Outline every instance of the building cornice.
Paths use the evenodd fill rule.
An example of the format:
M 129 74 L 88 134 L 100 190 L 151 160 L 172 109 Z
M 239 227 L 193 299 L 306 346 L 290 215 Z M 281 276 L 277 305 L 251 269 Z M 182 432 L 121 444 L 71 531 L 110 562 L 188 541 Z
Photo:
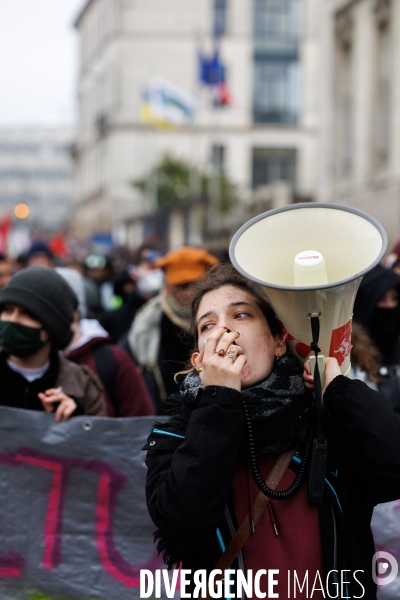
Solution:
M 285 132 L 289 134 L 315 133 L 319 128 L 301 125 L 279 124 L 261 124 L 237 125 L 231 125 L 219 124 L 217 129 L 215 124 L 187 126 L 182 126 L 173 131 L 174 133 L 191 135 L 196 134 L 208 133 L 225 134 L 252 133 L 256 132 L 267 133 L 277 133 L 281 134 Z M 123 131 L 131 131 L 152 132 L 166 135 L 170 135 L 170 130 L 157 129 L 153 126 L 139 123 L 107 123 L 107 134 L 102 139 L 113 133 Z

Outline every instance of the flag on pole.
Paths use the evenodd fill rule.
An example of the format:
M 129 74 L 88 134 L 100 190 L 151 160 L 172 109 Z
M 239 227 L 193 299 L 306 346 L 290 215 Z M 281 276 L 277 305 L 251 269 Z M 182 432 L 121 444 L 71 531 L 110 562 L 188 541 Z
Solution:
M 225 106 L 231 104 L 231 96 L 226 83 L 226 68 L 220 59 L 218 47 L 215 47 L 213 55 L 207 57 L 200 51 L 198 52 L 199 60 L 199 79 L 202 84 L 210 87 L 212 94 L 213 102 L 215 106 Z
M 196 108 L 196 102 L 194 98 L 191 94 L 161 77 L 158 76 L 151 79 L 147 88 L 142 94 L 141 117 L 143 122 L 151 124 L 161 128 L 169 129 L 173 127 L 187 124 L 191 122 L 194 116 Z
M 217 85 L 225 80 L 225 68 L 220 60 L 218 48 L 215 48 L 212 56 L 207 57 L 199 50 L 199 78 L 201 83 L 208 86 L 213 86 Z

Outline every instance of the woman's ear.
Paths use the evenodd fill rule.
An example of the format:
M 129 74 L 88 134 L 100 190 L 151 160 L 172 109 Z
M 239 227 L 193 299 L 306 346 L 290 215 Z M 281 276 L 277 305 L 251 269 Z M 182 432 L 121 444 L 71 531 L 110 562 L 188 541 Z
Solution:
M 203 361 L 204 352 L 204 348 L 203 348 L 199 351 L 201 352 L 194 352 L 191 357 L 191 363 L 193 367 L 197 370 L 197 369 L 199 365 L 197 365 L 196 366 L 195 361 L 199 359 L 201 364 L 202 359 Z
M 195 361 L 198 357 L 199 356 L 199 352 L 194 352 L 191 357 L 191 363 L 194 368 L 196 368 Z
M 275 344 L 276 342 L 275 355 L 276 357 L 280 357 L 284 355 L 287 350 L 287 346 L 286 341 L 287 335 L 286 333 L 284 334 L 279 334 L 275 336 Z

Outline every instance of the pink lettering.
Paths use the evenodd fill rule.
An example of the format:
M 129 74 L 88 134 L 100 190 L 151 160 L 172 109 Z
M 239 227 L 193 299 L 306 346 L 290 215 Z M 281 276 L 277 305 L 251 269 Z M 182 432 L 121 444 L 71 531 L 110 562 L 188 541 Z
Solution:
M 24 559 L 20 554 L 9 552 L 9 553 L 0 557 L 0 578 L 17 578 L 21 577 L 23 569 L 25 563 Z M 2 464 L 13 467 L 18 467 L 19 465 L 14 456 L 7 453 L 0 452 L 0 464 Z
M 31 465 L 47 469 L 53 472 L 53 477 L 49 497 L 44 530 L 45 550 L 43 562 L 44 568 L 49 569 L 59 566 L 61 559 L 61 553 L 60 549 L 61 545 L 62 537 L 61 527 L 63 502 L 66 494 L 62 494 L 63 475 L 68 476 L 68 472 L 64 472 L 63 467 L 57 462 L 38 458 L 22 454 L 17 454 L 16 459 L 21 462 Z
M 132 565 L 122 557 L 115 546 L 113 532 L 113 517 L 117 504 L 118 496 L 126 481 L 126 477 L 101 461 L 94 461 L 56 456 L 28 449 L 22 448 L 14 455 L 0 454 L 0 462 L 14 466 L 26 465 L 46 469 L 53 473 L 46 513 L 44 529 L 44 535 L 45 547 L 43 564 L 46 569 L 53 569 L 61 564 L 62 528 L 64 506 L 67 492 L 70 470 L 74 468 L 78 468 L 98 474 L 100 478 L 97 493 L 97 505 L 95 511 L 96 544 L 104 569 L 113 577 L 128 587 L 140 587 L 140 569 L 144 568 L 154 570 L 159 567 L 156 550 L 148 561 L 140 566 Z M 22 559 L 18 554 L 19 563 L 15 561 L 3 566 L 0 556 L 0 576 L 14 577 L 22 574 L 18 569 Z

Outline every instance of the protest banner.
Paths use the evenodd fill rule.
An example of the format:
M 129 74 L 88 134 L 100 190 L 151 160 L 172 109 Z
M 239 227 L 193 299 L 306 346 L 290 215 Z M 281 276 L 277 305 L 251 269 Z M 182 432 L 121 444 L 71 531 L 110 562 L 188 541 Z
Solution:
M 116 419 L 92 417 L 75 417 L 66 422 L 55 423 L 53 414 L 0 407 L 0 599 L 5 600 L 129 600 L 139 598 L 140 569 L 156 570 L 165 567 L 157 554 L 152 535 L 155 528 L 148 515 L 144 491 L 146 471 L 142 449 L 155 417 Z

